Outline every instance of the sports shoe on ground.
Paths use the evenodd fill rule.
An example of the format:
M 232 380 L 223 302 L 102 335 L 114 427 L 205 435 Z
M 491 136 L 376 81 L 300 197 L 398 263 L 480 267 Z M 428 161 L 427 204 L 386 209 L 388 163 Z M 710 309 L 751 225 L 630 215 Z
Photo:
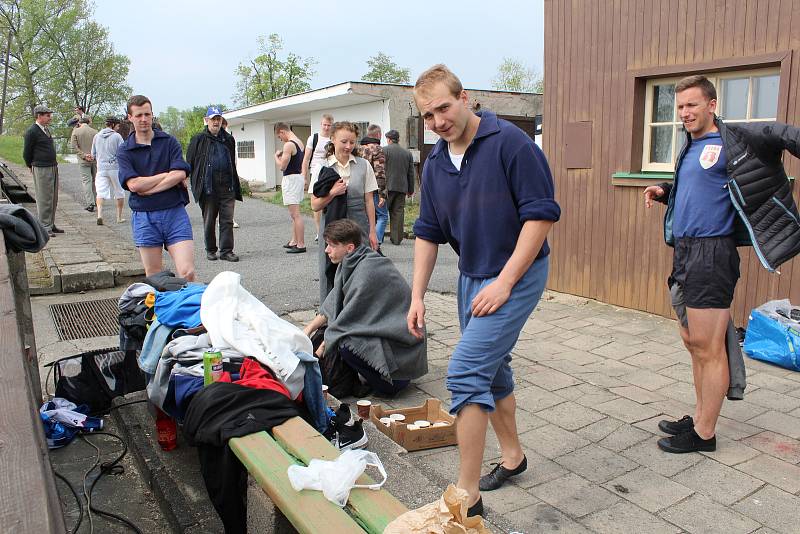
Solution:
M 351 424 L 336 424 L 335 436 L 332 444 L 342 451 L 353 449 L 362 448 L 368 443 L 368 438 L 363 428 L 363 420 L 359 419 Z
M 523 458 L 519 465 L 514 469 L 508 469 L 504 467 L 500 463 L 494 464 L 496 466 L 489 473 L 480 477 L 479 486 L 480 491 L 491 491 L 499 488 L 504 484 L 506 480 L 523 472 L 527 469 L 527 460 L 524 455 Z
M 240 228 L 239 224 L 234 220 L 233 223 L 233 228 Z
M 239 262 L 239 256 L 232 252 L 227 252 L 229 253 L 222 254 L 218 257 L 222 260 L 224 261 L 235 262 Z
M 657 443 L 659 448 L 667 452 L 673 453 L 708 452 L 712 452 L 716 450 L 716 436 L 706 440 L 701 438 L 693 428 L 685 432 L 671 437 L 661 438 Z
M 104 224 L 103 219 L 102 217 L 99 217 L 95 220 L 97 221 L 97 225 L 102 225 Z
M 677 435 L 686 432 L 694 427 L 693 417 L 686 415 L 677 421 L 661 420 L 658 424 L 658 428 L 663 432 L 672 435 Z
M 216 252 L 207 252 L 207 259 L 211 261 L 215 261 L 218 259 L 217 254 Z

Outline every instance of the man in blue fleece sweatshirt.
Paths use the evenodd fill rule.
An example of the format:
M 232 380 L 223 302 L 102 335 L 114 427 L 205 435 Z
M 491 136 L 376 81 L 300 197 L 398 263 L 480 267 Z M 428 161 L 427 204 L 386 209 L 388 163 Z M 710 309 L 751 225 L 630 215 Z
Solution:
M 547 277 L 549 248 L 545 238 L 553 223 L 560 218 L 560 208 L 555 201 L 552 177 L 544 155 L 525 132 L 488 111 L 474 114 L 460 80 L 444 65 L 435 65 L 419 76 L 414 89 L 415 102 L 428 128 L 441 137 L 426 161 L 422 175 L 420 215 L 414 226 L 415 245 L 412 299 L 407 319 L 410 332 L 419 337 L 423 336 L 425 308 L 423 301 L 440 245 L 448 242 L 459 256 L 458 309 L 462 336 L 450 359 L 446 383 L 452 397 L 450 412 L 456 415 L 460 465 L 457 486 L 469 492 L 468 516 L 483 514 L 481 492 L 499 488 L 508 478 L 524 471 L 528 465 L 519 441 L 515 418 L 516 405 L 510 354 L 522 328 L 543 293 Z M 502 460 L 488 475 L 480 476 L 488 420 L 492 423 L 501 448 Z

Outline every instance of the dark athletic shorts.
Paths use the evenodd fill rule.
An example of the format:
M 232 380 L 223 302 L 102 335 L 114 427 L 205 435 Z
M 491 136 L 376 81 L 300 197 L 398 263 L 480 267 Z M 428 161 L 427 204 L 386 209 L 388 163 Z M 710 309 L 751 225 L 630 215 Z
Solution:
M 740 274 L 740 260 L 733 236 L 696 238 L 692 237 L 676 238 L 673 257 L 673 269 L 668 282 L 670 288 L 676 283 L 681 287 L 685 305 L 690 308 L 701 309 L 725 309 L 730 307 L 734 294 L 734 290 Z

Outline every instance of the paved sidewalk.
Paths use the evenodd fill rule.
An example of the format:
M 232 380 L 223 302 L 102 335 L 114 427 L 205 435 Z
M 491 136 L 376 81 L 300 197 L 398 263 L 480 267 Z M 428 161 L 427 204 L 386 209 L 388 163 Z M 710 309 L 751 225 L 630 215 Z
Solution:
M 718 427 L 718 449 L 713 453 L 674 455 L 661 452 L 656 445 L 659 419 L 693 414 L 694 392 L 688 354 L 682 345 L 673 320 L 548 291 L 525 327 L 514 352 L 519 431 L 530 464 L 527 472 L 499 491 L 482 494 L 491 522 L 511 530 L 529 533 L 546 531 L 615 533 L 668 532 L 772 532 L 797 533 L 800 511 L 800 374 L 746 358 L 749 383 L 744 401 L 725 402 Z M 444 383 L 448 358 L 459 338 L 455 296 L 429 292 L 426 301 L 429 330 L 429 372 L 390 406 L 418 405 L 428 396 L 449 400 Z M 409 453 L 406 458 L 418 465 L 443 488 L 457 473 L 458 451 L 453 447 Z M 487 440 L 486 469 L 500 456 L 496 439 L 491 432 Z M 309 312 L 290 315 L 301 323 L 309 318 Z

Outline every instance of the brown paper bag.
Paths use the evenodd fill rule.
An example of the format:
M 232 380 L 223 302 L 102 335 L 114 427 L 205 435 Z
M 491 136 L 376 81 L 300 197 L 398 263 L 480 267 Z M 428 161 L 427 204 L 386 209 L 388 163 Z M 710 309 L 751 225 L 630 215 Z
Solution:
M 437 501 L 408 512 L 398 517 L 387 526 L 383 534 L 492 534 L 484 524 L 481 516 L 466 517 L 468 495 L 466 491 L 450 484 L 441 498 Z

